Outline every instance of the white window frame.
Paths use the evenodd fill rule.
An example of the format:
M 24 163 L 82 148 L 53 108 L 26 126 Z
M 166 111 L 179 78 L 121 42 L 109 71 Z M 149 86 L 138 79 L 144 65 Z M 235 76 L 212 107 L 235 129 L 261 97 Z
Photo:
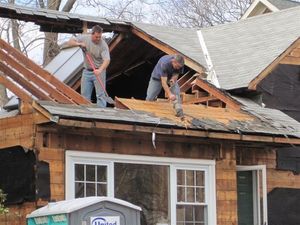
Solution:
M 259 222 L 257 223 L 260 224 L 268 225 L 268 221 L 267 202 L 267 186 L 266 169 L 266 165 L 256 165 L 252 166 L 237 166 L 237 171 L 249 171 L 256 172 L 255 176 L 253 176 L 253 190 L 256 190 L 256 193 L 254 193 L 254 198 L 255 202 L 254 207 L 255 220 Z M 260 214 L 260 204 L 259 200 L 260 198 L 259 193 L 258 191 L 261 185 L 262 190 L 263 208 L 263 223 L 261 223 L 260 219 L 260 215 L 258 215 L 257 216 L 257 212 Z M 258 172 L 261 172 L 261 176 L 262 183 L 260 183 L 260 181 L 259 176 L 256 175 L 260 173 Z
M 170 214 L 171 225 L 176 225 L 176 210 L 177 192 L 176 169 L 194 170 L 201 170 L 205 171 L 205 189 L 210 191 L 205 191 L 205 201 L 208 206 L 207 213 L 209 225 L 216 225 L 216 199 L 215 176 L 215 161 L 213 160 L 191 159 L 147 156 L 129 155 L 105 153 L 85 152 L 67 150 L 66 153 L 66 164 L 65 168 L 66 172 L 65 182 L 65 191 L 66 199 L 73 199 L 75 195 L 74 176 L 74 164 L 79 163 L 97 165 L 107 165 L 108 189 L 107 187 L 109 197 L 114 197 L 114 163 L 124 163 L 156 165 L 164 165 L 169 166 L 170 172 Z

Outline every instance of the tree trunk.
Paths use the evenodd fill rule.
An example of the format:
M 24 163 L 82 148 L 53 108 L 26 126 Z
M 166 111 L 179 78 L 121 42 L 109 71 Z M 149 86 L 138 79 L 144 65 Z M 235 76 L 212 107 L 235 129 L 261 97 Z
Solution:
M 43 57 L 43 64 L 44 66 L 48 64 L 59 52 L 59 47 L 57 43 L 58 38 L 58 34 L 57 33 L 53 33 L 45 32 L 44 52 Z M 48 9 L 58 10 L 60 7 L 61 1 L 59 0 L 49 0 L 48 3 Z M 69 12 L 72 8 L 76 0 L 68 0 L 65 4 L 62 11 L 67 12 Z

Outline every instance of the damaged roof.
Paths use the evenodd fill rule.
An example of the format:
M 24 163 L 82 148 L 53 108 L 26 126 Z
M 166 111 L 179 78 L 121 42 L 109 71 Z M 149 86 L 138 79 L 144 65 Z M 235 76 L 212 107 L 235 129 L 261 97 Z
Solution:
M 268 110 L 270 114 L 277 110 L 273 110 L 265 109 L 265 115 L 258 110 L 255 115 L 245 111 L 237 111 L 232 109 L 228 109 L 212 107 L 207 107 L 200 105 L 183 105 L 185 117 L 184 119 L 179 118 L 174 115 L 172 104 L 168 102 L 151 102 L 132 99 L 125 99 L 117 98 L 117 105 L 128 109 L 108 108 L 85 107 L 77 105 L 68 105 L 45 101 L 39 101 L 38 104 L 50 114 L 50 119 L 59 124 L 61 120 L 88 121 L 111 122 L 121 124 L 130 124 L 154 127 L 158 128 L 162 127 L 167 128 L 189 130 L 195 130 L 211 132 L 231 133 L 241 135 L 279 136 L 284 138 L 287 137 L 300 138 L 300 124 L 288 116 L 279 118 L 276 113 L 271 116 L 267 116 Z
M 165 27 L 141 23 L 134 23 L 104 18 L 88 16 L 42 9 L 35 9 L 5 4 L 0 4 L 1 11 L 0 16 L 34 22 L 41 26 L 41 30 L 45 30 L 49 29 L 53 31 L 68 32 L 82 32 L 83 23 L 86 22 L 89 27 L 97 23 L 102 25 L 106 31 L 114 30 L 120 32 L 133 32 L 137 30 L 148 36 L 153 41 L 164 44 L 181 53 L 199 65 L 208 69 L 208 57 L 210 57 L 213 70 L 216 72 L 217 78 L 220 88 L 228 90 L 243 88 L 248 87 L 249 82 L 257 76 L 300 36 L 300 6 L 249 18 L 235 22 L 198 30 L 194 29 L 189 29 Z M 203 37 L 202 44 L 200 44 L 199 34 L 201 33 Z M 203 48 L 207 47 L 207 52 Z

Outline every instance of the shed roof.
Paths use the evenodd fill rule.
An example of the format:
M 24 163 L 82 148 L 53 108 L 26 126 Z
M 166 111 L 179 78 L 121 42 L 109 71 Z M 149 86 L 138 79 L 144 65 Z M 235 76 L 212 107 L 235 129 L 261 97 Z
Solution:
M 47 205 L 34 211 L 26 216 L 28 218 L 38 217 L 42 216 L 53 215 L 68 213 L 70 213 L 84 208 L 98 203 L 105 202 L 110 202 L 130 208 L 140 211 L 141 211 L 141 208 L 135 205 L 120 199 L 108 197 L 96 197 L 92 196 L 92 197 L 79 198 L 67 200 L 56 202 L 51 202 Z

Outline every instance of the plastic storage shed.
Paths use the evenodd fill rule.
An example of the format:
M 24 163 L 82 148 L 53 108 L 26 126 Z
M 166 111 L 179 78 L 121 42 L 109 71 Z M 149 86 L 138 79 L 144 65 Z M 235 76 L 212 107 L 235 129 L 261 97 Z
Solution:
M 27 225 L 140 225 L 140 214 L 141 208 L 128 202 L 119 199 L 106 197 L 88 197 L 84 198 L 81 198 L 50 203 L 43 207 L 32 212 L 31 214 L 27 215 Z

